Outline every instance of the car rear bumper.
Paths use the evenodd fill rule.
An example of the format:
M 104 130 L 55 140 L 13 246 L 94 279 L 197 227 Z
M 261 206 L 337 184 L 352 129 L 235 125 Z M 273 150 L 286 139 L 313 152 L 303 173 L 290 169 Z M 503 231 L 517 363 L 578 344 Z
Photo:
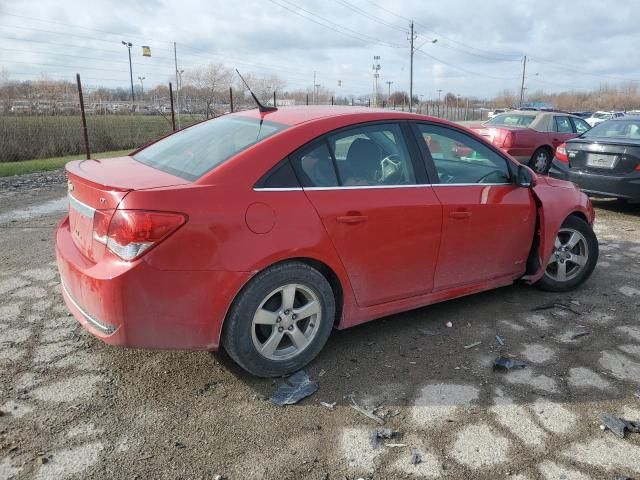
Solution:
M 152 267 L 142 259 L 132 262 L 125 262 L 114 257 L 93 264 L 77 248 L 73 242 L 67 217 L 59 225 L 56 232 L 56 256 L 61 279 L 63 297 L 70 311 L 83 327 L 96 337 L 108 344 L 121 346 L 154 349 L 217 350 L 222 324 L 228 308 L 237 292 L 250 276 L 249 272 L 159 270 Z
M 552 177 L 570 181 L 578 185 L 582 191 L 592 196 L 611 197 L 622 198 L 634 201 L 640 201 L 640 172 L 635 171 L 624 176 L 618 175 L 608 175 L 597 173 L 592 173 L 572 170 L 564 163 L 554 158 L 548 174 Z

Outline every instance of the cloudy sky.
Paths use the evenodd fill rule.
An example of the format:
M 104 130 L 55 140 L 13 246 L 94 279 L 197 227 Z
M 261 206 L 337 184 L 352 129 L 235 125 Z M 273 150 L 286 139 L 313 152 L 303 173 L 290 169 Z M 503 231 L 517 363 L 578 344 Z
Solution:
M 0 64 L 13 80 L 27 80 L 45 73 L 51 78 L 73 79 L 75 72 L 82 73 L 84 84 L 129 87 L 127 51 L 121 40 L 133 42 L 133 77 L 145 76 L 145 86 L 168 82 L 174 71 L 172 42 L 176 41 L 179 67 L 186 70 L 198 65 L 221 62 L 245 72 L 260 75 L 277 74 L 285 80 L 288 89 L 311 88 L 315 70 L 317 83 L 343 96 L 371 93 L 373 55 L 380 55 L 380 82 L 386 92 L 388 80 L 392 89 L 409 90 L 409 21 L 413 18 L 417 34 L 413 91 L 425 99 L 438 97 L 437 91 L 491 98 L 504 89 L 520 90 L 523 54 L 528 56 L 526 86 L 530 90 L 560 91 L 596 88 L 603 83 L 616 84 L 640 79 L 638 11 L 640 1 L 566 0 L 445 0 L 229 0 L 142 0 L 133 2 L 98 0 L 1 0 L 0 5 Z M 152 58 L 142 57 L 141 45 L 151 46 Z

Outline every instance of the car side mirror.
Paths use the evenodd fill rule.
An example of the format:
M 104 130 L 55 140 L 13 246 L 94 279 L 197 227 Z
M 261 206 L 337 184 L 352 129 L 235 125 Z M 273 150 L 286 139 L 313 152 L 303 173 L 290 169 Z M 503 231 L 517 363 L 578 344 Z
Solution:
M 517 172 L 517 186 L 525 188 L 530 188 L 535 185 L 534 176 L 530 169 L 523 165 L 519 165 Z

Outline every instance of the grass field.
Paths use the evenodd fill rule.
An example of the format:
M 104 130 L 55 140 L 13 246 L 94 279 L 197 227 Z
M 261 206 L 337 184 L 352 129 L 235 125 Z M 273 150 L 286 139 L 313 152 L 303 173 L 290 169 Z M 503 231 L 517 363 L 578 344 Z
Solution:
M 83 153 L 84 147 L 80 116 L 5 116 L 0 117 L 0 163 L 36 159 L 46 159 Z M 89 115 L 86 120 L 90 147 L 91 151 L 103 152 L 126 149 L 134 149 L 171 132 L 171 122 L 163 116 L 139 115 Z M 201 116 L 181 116 L 181 123 L 183 127 L 201 120 Z
M 59 157 L 40 159 L 27 160 L 15 162 L 8 162 L 0 163 L 0 177 L 4 177 L 44 171 L 54 170 L 63 167 L 67 162 L 85 158 L 84 154 L 78 154 Z M 132 149 L 120 150 L 92 154 L 92 158 L 109 158 L 127 155 Z

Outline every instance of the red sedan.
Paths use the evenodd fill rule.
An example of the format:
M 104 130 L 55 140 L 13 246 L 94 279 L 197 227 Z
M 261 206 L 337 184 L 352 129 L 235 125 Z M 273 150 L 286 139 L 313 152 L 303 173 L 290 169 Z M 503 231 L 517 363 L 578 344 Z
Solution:
M 568 140 L 580 135 L 590 129 L 590 125 L 578 116 L 557 112 L 522 110 L 514 110 L 497 115 L 481 125 L 472 126 L 479 134 L 519 161 L 529 166 L 538 174 L 546 174 L 549 169 L 557 147 Z
M 539 177 L 469 130 L 442 120 L 413 114 L 348 107 L 293 107 L 265 113 L 254 110 L 229 115 L 192 126 L 119 159 L 74 161 L 67 165 L 70 209 L 56 233 L 57 257 L 65 301 L 81 325 L 108 344 L 157 349 L 224 349 L 241 367 L 258 376 L 278 376 L 301 368 L 319 353 L 333 328 L 344 329 L 371 319 L 510 284 L 519 279 L 549 290 L 562 291 L 576 287 L 590 276 L 598 258 L 598 244 L 591 227 L 595 216 L 588 198 L 569 182 Z

